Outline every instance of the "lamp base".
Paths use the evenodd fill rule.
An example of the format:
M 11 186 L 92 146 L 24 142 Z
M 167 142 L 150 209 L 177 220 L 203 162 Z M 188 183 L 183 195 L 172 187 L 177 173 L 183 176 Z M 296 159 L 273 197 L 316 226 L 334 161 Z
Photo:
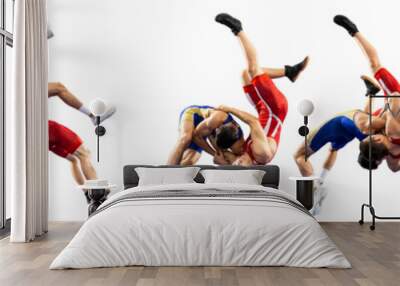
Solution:
M 104 136 L 106 133 L 106 128 L 102 126 L 97 126 L 95 129 L 95 134 L 99 136 Z
M 304 137 L 308 135 L 309 133 L 309 129 L 308 127 L 304 125 L 305 126 L 301 126 L 298 130 L 299 135 L 303 136 Z

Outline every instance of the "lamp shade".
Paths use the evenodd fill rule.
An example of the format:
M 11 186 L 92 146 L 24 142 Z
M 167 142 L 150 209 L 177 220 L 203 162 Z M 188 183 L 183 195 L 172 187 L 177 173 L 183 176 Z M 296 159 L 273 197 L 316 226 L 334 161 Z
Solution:
M 94 116 L 99 116 L 103 115 L 106 111 L 106 105 L 103 100 L 96 98 L 98 99 L 93 100 L 90 104 L 90 110 Z
M 305 100 L 300 101 L 297 108 L 299 113 L 303 116 L 308 116 L 312 114 L 314 110 L 314 105 L 312 101 L 307 99 L 303 99 Z

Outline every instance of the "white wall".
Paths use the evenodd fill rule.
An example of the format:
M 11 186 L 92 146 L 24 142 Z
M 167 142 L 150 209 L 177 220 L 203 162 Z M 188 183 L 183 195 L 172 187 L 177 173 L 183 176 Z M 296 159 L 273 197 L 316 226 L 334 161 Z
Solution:
M 106 123 L 107 135 L 101 139 L 101 163 L 95 165 L 100 175 L 122 186 L 122 165 L 140 163 L 157 164 L 164 163 L 177 137 L 178 116 L 181 109 L 190 104 L 226 104 L 253 111 L 241 90 L 240 73 L 245 64 L 239 44 L 227 29 L 215 23 L 213 19 L 218 12 L 227 11 L 243 20 L 244 26 L 258 49 L 261 62 L 268 66 L 276 67 L 297 62 L 306 55 L 311 55 L 311 65 L 295 85 L 284 79 L 276 82 L 288 98 L 290 105 L 279 151 L 273 162 L 281 166 L 281 188 L 293 192 L 295 184 L 286 178 L 299 174 L 291 157 L 301 140 L 296 131 L 302 120 L 296 110 L 297 101 L 304 98 L 313 99 L 317 108 L 310 120 L 314 126 L 338 112 L 364 106 L 364 89 L 359 77 L 362 73 L 369 73 L 368 65 L 357 46 L 345 31 L 332 24 L 332 17 L 339 12 L 352 17 L 381 52 L 381 58 L 388 68 L 400 76 L 400 65 L 397 21 L 400 4 L 392 0 L 372 1 L 322 1 L 316 0 L 294 1 L 287 0 L 275 1 L 256 0 L 252 1 L 213 0 L 183 1 L 143 0 L 139 1 L 107 0 L 51 0 L 49 4 L 49 22 L 56 35 L 50 42 L 50 80 L 63 82 L 86 103 L 98 96 L 118 106 L 118 113 Z M 319 218 L 323 220 L 359 220 L 360 204 L 367 199 L 367 173 L 356 164 L 357 143 L 353 142 L 340 152 L 336 166 L 327 180 L 329 195 Z M 83 220 L 87 214 L 83 194 L 76 190 L 66 161 L 50 154 L 50 216 L 52 220 Z M 396 213 L 400 199 L 400 192 L 395 189 L 395 177 L 384 165 L 375 175 L 375 204 L 380 215 Z M 87 146 L 95 153 L 95 139 L 92 125 L 87 118 L 53 98 L 50 102 L 51 117 L 72 128 L 85 140 Z M 319 172 L 325 154 L 323 151 L 311 159 Z M 210 157 L 205 156 L 201 163 L 211 163 Z

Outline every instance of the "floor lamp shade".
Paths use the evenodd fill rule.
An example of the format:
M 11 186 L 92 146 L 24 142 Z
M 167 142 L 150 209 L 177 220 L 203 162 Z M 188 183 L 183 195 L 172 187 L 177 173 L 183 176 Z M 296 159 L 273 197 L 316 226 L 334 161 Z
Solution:
M 312 114 L 314 110 L 314 105 L 312 101 L 307 99 L 303 99 L 305 100 L 300 101 L 297 108 L 299 113 L 303 116 L 308 116 Z
M 105 102 L 100 99 L 94 99 L 90 104 L 90 110 L 94 116 L 102 116 L 106 111 L 106 106 Z

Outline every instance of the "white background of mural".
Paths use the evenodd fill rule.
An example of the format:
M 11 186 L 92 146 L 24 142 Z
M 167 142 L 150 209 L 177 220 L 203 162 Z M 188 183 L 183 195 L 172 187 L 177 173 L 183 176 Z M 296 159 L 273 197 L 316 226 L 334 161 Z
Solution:
M 294 192 L 294 183 L 288 180 L 289 176 L 299 174 L 291 156 L 302 139 L 296 133 L 302 119 L 296 109 L 297 101 L 306 98 L 313 99 L 317 109 L 309 121 L 313 127 L 337 112 L 362 107 L 364 102 L 364 89 L 359 77 L 363 72 L 369 74 L 368 65 L 357 46 L 345 32 L 332 23 L 333 16 L 339 12 L 350 16 L 377 46 L 384 64 L 400 78 L 400 44 L 397 40 L 399 3 L 395 1 L 320 1 L 316 0 L 298 1 L 238 1 L 226 0 L 222 1 L 204 0 L 193 1 L 163 0 L 136 1 L 108 0 L 53 0 L 48 2 L 50 23 L 56 35 L 50 42 L 50 80 L 62 82 L 87 104 L 97 96 L 115 104 L 118 109 L 117 114 L 105 124 L 108 133 L 101 141 L 101 163 L 96 165 L 100 176 L 122 186 L 122 165 L 135 163 L 164 164 L 177 136 L 178 115 L 182 108 L 191 104 L 226 104 L 253 111 L 241 90 L 240 73 L 245 63 L 238 42 L 227 29 L 215 23 L 213 19 L 217 13 L 225 11 L 240 18 L 259 51 L 260 60 L 267 66 L 277 67 L 299 61 L 306 55 L 311 55 L 311 66 L 294 85 L 284 78 L 276 83 L 289 99 L 290 106 L 279 151 L 273 162 L 281 166 L 281 188 L 290 192 Z M 358 145 L 354 141 L 340 152 L 337 163 L 326 182 L 330 192 L 319 219 L 324 220 L 358 220 L 360 204 L 367 199 L 367 172 L 358 167 L 356 160 Z M 83 196 L 74 186 L 68 162 L 50 154 L 50 220 L 83 220 L 86 216 L 86 205 Z M 52 98 L 49 104 L 51 118 L 70 127 L 83 138 L 95 157 L 95 141 L 93 125 L 86 117 Z M 380 215 L 398 212 L 400 195 L 394 175 L 384 166 L 375 174 L 375 202 Z M 325 154 L 321 152 L 312 158 L 318 174 Z M 200 163 L 211 163 L 211 158 L 205 155 Z

